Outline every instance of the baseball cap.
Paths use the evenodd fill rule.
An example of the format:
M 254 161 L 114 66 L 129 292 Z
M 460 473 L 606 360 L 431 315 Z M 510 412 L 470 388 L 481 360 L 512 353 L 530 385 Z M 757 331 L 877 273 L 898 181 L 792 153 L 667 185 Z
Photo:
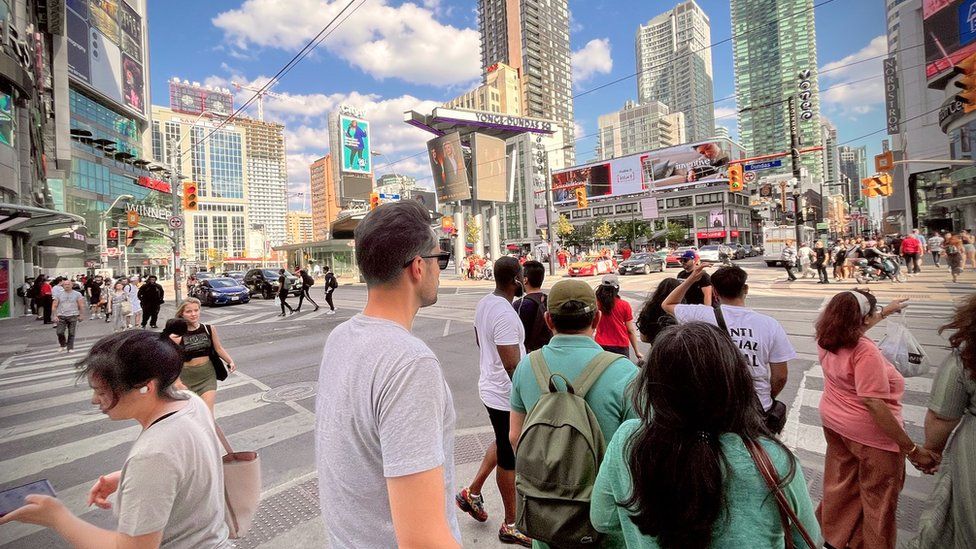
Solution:
M 612 286 L 615 288 L 619 289 L 619 280 L 616 274 L 606 274 L 602 279 L 601 284 L 606 285 Z
M 697 260 L 699 257 L 697 253 L 693 250 L 686 250 L 680 257 L 681 260 Z
M 594 290 L 584 281 L 567 279 L 558 281 L 551 289 L 547 301 L 548 312 L 555 315 L 568 314 L 583 314 L 596 311 L 597 304 Z M 580 302 L 586 306 L 582 309 L 572 308 L 564 313 L 563 307 L 572 301 Z

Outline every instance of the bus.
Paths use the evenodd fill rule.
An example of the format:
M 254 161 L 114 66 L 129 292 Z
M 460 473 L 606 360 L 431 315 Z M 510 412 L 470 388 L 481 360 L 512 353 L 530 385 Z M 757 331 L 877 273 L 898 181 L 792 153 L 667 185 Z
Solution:
M 796 241 L 796 227 L 793 225 L 781 225 L 779 226 L 768 226 L 763 229 L 763 257 L 766 264 L 771 267 L 776 266 L 782 266 L 781 255 L 782 251 L 785 247 L 787 241 Z M 812 242 L 816 236 L 816 230 L 808 226 L 804 225 L 800 227 L 801 240 L 805 242 Z

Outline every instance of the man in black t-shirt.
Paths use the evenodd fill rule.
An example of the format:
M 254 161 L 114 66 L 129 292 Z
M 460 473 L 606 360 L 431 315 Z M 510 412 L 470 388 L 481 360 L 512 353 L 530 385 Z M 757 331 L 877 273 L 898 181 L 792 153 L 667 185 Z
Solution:
M 549 343 L 552 334 L 545 322 L 544 318 L 547 302 L 547 296 L 541 289 L 545 274 L 545 268 L 542 263 L 533 260 L 524 262 L 523 269 L 525 283 L 524 296 L 513 303 L 525 331 L 525 338 L 524 345 L 526 353 L 536 350 Z
M 710 276 L 703 272 L 701 278 L 692 285 L 687 291 L 685 295 L 684 303 L 689 304 L 701 304 L 712 306 L 712 288 Z M 699 262 L 699 255 L 693 250 L 687 250 L 680 258 L 683 269 L 676 277 L 682 280 L 688 278 L 691 273 Z

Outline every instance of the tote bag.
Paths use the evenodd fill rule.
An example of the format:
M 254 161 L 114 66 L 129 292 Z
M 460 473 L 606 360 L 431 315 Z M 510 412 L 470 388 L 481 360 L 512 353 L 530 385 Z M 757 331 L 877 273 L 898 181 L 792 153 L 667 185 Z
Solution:
M 261 476 L 261 464 L 259 454 L 253 451 L 234 452 L 222 430 L 215 424 L 217 436 L 226 452 L 222 459 L 224 478 L 224 492 L 226 508 L 225 513 L 225 520 L 230 532 L 229 536 L 232 540 L 244 537 L 250 528 L 260 502 L 262 481 Z

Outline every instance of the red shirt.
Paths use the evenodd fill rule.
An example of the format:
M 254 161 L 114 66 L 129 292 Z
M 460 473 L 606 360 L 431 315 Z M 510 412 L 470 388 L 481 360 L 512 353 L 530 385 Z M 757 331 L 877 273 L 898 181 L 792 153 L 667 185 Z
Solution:
M 921 252 L 920 245 L 918 240 L 912 236 L 908 236 L 902 241 L 901 248 L 901 254 L 917 254 Z
M 633 316 L 632 309 L 629 303 L 621 298 L 617 297 L 613 308 L 610 314 L 603 314 L 598 325 L 595 339 L 598 344 L 606 346 L 625 347 L 630 347 L 630 342 L 629 334 L 626 323 L 633 320 Z
M 52 295 L 52 286 L 47 282 L 43 282 L 40 287 L 39 291 L 39 295 L 44 296 L 48 296 Z

